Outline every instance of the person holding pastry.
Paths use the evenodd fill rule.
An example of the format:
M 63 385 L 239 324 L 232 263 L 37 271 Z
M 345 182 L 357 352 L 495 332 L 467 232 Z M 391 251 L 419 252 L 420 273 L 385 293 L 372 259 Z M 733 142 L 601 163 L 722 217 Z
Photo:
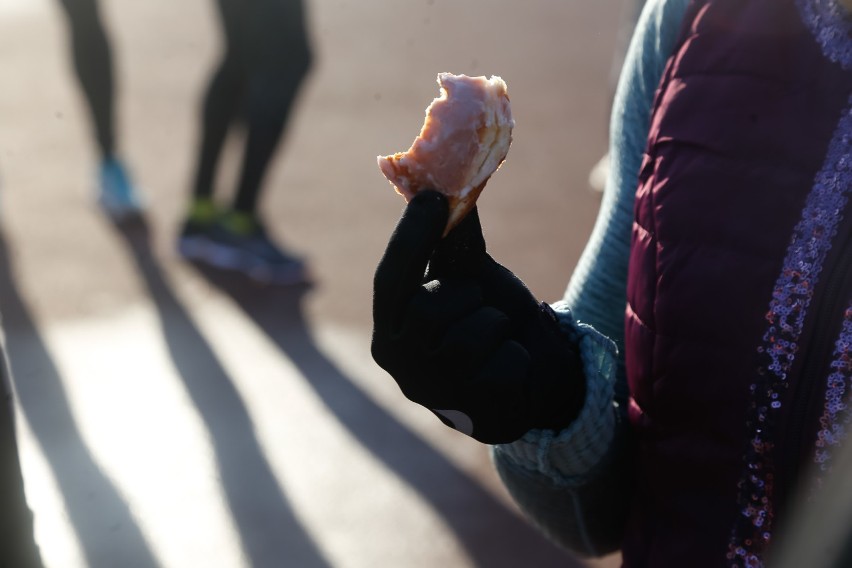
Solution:
M 419 168 L 381 170 L 409 201 L 375 273 L 372 354 L 409 399 L 431 410 L 445 424 L 490 446 L 496 469 L 521 510 L 549 537 L 582 557 L 621 551 L 624 566 L 766 566 L 797 494 L 818 491 L 852 426 L 852 104 L 852 3 L 848 0 L 649 0 L 642 12 L 624 64 L 611 117 L 610 170 L 598 220 L 561 301 L 540 303 L 516 276 L 487 253 L 478 207 L 470 207 L 449 230 L 458 198 L 453 189 L 424 183 L 408 192 L 406 175 Z M 501 115 L 489 101 L 487 79 L 478 77 L 481 116 L 427 124 L 405 158 L 427 169 L 458 151 L 423 153 L 418 140 L 457 140 L 457 134 L 432 134 L 432 127 L 475 131 L 483 148 L 483 124 Z

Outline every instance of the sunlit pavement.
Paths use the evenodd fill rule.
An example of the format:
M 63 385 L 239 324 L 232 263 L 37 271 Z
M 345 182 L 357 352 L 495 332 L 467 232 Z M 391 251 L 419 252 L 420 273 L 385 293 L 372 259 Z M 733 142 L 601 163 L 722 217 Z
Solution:
M 599 198 L 584 187 L 589 170 L 604 150 L 609 64 L 618 4 L 495 0 L 396 2 L 381 0 L 322 0 L 309 5 L 317 62 L 279 159 L 270 173 L 263 209 L 279 239 L 311 258 L 315 286 L 278 289 L 181 263 L 172 250 L 192 170 L 198 102 L 218 46 L 212 0 L 113 0 L 102 3 L 115 50 L 119 89 L 118 112 L 122 151 L 147 199 L 146 221 L 113 226 L 93 204 L 94 156 L 84 110 L 66 51 L 64 23 L 56 0 L 0 0 L 0 305 L 19 404 L 19 433 L 27 486 L 43 557 L 49 568 L 102 567 L 492 567 L 580 565 L 547 542 L 520 517 L 497 480 L 483 447 L 437 424 L 431 415 L 407 401 L 368 355 L 371 274 L 402 205 L 375 166 L 375 155 L 405 149 L 419 128 L 423 109 L 437 92 L 437 71 L 501 75 L 507 80 L 518 125 L 510 156 L 482 199 L 482 215 L 492 253 L 521 275 L 539 297 L 553 299 L 560 294 L 593 221 Z M 222 169 L 226 180 L 234 173 L 236 153 L 229 153 Z
M 46 561 L 52 566 L 484 566 L 525 564 L 530 551 L 545 565 L 557 563 L 559 556 L 518 522 L 483 471 L 479 450 L 461 439 L 431 436 L 433 422 L 400 404 L 397 392 L 368 364 L 363 339 L 332 328 L 310 329 L 300 315 L 300 291 L 265 296 L 256 290 L 212 295 L 199 302 L 169 286 L 158 266 L 141 258 L 143 277 L 151 290 L 151 301 L 100 319 L 56 324 L 38 334 L 12 287 L 3 286 L 3 308 L 12 329 L 8 343 L 19 384 L 28 485 Z

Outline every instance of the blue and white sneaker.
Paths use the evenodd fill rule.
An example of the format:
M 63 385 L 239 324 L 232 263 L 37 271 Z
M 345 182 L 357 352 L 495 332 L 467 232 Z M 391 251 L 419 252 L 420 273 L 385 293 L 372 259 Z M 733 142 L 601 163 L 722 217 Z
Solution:
M 112 219 L 118 221 L 141 214 L 143 206 L 135 188 L 123 164 L 115 158 L 110 158 L 102 162 L 99 174 L 99 186 L 98 203 Z

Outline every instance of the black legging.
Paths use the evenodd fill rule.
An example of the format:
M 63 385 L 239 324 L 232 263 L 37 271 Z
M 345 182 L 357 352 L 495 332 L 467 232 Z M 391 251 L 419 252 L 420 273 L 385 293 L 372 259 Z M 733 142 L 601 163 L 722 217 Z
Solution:
M 202 133 L 194 189 L 195 197 L 211 197 L 217 162 L 229 130 L 239 120 L 247 127 L 247 139 L 233 209 L 254 213 L 264 175 L 284 130 L 299 88 L 310 67 L 311 57 L 302 0 L 217 0 L 226 42 L 224 55 L 212 78 L 204 100 Z
M 113 155 L 115 150 L 115 143 L 113 117 L 114 107 L 114 91 L 112 61 L 108 40 L 100 18 L 97 0 L 60 0 L 68 18 L 70 30 L 71 48 L 75 70 L 91 114 L 98 146 L 103 158 L 107 158 Z

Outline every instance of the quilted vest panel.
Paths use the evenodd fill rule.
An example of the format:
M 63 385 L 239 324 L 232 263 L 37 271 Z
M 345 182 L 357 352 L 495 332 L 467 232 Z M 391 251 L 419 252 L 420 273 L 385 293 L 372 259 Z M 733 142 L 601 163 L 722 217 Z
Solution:
M 847 417 L 837 405 L 826 427 L 827 401 L 850 398 L 848 331 L 852 317 L 852 213 L 846 197 L 852 166 L 849 120 L 852 77 L 845 63 L 830 56 L 815 34 L 812 10 L 821 0 L 703 0 L 690 5 L 677 48 L 669 60 L 656 99 L 637 192 L 628 284 L 625 349 L 631 398 L 628 414 L 639 439 L 635 473 L 638 486 L 623 551 L 626 566 L 758 566 L 763 562 L 786 499 L 818 452 L 820 435 L 837 432 Z

